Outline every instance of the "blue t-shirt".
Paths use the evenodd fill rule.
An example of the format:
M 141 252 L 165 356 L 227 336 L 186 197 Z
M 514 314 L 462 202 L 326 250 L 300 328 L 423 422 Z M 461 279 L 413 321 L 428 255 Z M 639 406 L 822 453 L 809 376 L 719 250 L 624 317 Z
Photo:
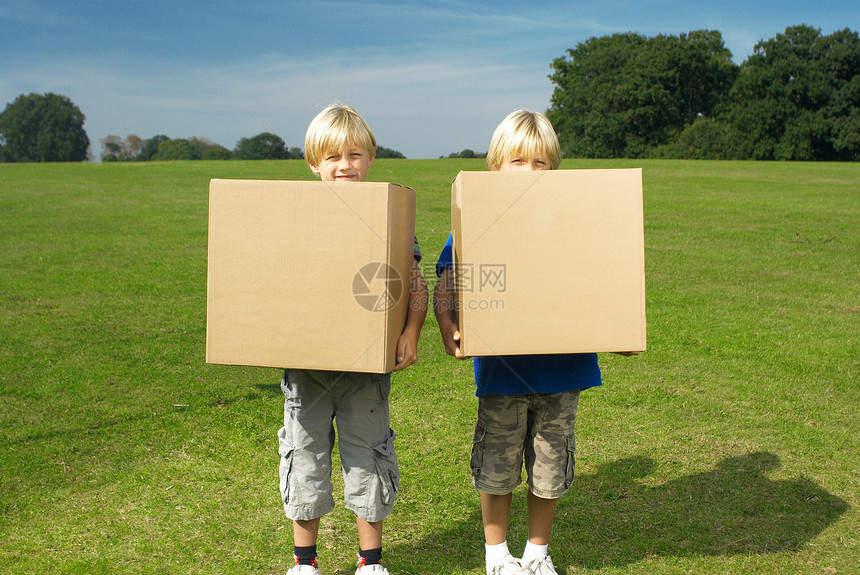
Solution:
M 588 388 L 601 385 L 601 376 L 595 352 L 583 354 L 554 354 L 474 357 L 474 368 L 477 396 L 500 394 L 510 395 L 536 393 L 554 393 Z M 448 240 L 442 250 L 436 266 L 437 278 L 446 269 L 453 269 L 452 238 L 450 234 Z

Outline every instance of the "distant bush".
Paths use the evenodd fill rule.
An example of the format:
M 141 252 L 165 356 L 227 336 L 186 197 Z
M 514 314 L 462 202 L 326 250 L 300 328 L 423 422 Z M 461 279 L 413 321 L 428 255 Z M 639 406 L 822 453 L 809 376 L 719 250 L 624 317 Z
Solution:
M 465 149 L 461 151 L 449 154 L 446 158 L 461 158 L 465 159 L 482 158 L 486 158 L 486 152 L 480 153 L 474 151 L 470 149 Z M 441 157 L 444 158 L 444 156 Z
M 264 132 L 253 137 L 240 139 L 234 151 L 204 138 L 193 137 L 185 139 L 172 139 L 165 135 L 160 135 L 144 140 L 133 134 L 124 138 L 114 135 L 110 135 L 101 140 L 101 158 L 103 162 L 148 161 L 193 160 L 225 160 L 236 159 L 247 160 L 304 159 L 304 151 L 298 147 L 287 147 L 283 139 L 275 134 Z M 383 146 L 378 146 L 376 158 L 406 159 L 405 155 L 400 152 Z M 0 146 L 0 160 L 4 151 Z
M 694 159 L 707 160 L 721 160 L 738 159 L 739 154 L 733 143 L 738 139 L 733 127 L 726 122 L 711 118 L 699 118 L 684 129 L 681 133 L 673 142 L 658 147 L 650 156 L 657 158 Z
M 405 159 L 406 159 L 405 155 L 395 150 L 390 149 L 382 146 L 377 146 L 376 157 L 379 158 Z

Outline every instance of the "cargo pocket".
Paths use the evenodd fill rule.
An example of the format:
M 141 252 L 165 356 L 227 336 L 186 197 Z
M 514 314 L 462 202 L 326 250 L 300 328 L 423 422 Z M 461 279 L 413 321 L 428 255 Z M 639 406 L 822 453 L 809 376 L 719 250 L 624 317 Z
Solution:
M 290 477 L 292 468 L 294 449 L 293 445 L 287 440 L 285 428 L 281 428 L 278 432 L 279 450 L 280 461 L 279 468 L 280 488 L 283 504 L 286 507 L 290 499 Z
M 371 381 L 377 388 L 379 395 L 379 401 L 384 403 L 388 401 L 391 387 L 390 376 L 389 374 L 371 374 Z
M 486 430 L 482 424 L 478 422 L 475 427 L 473 439 L 473 444 L 470 459 L 470 468 L 472 477 L 476 479 L 479 477 L 483 461 L 484 453 L 484 439 L 486 434 Z
M 289 392 L 289 370 L 285 369 L 283 372 L 282 378 L 280 382 L 280 386 L 283 394 L 287 396 Z
M 394 501 L 399 490 L 399 471 L 394 446 L 394 441 L 396 437 L 393 430 L 389 429 L 389 434 L 387 438 L 373 446 L 374 452 L 374 462 L 380 485 L 380 502 L 384 505 L 391 505 Z
M 574 481 L 575 469 L 575 436 L 572 431 L 567 437 L 566 441 L 567 447 L 566 451 L 567 459 L 565 474 L 565 489 L 569 489 Z

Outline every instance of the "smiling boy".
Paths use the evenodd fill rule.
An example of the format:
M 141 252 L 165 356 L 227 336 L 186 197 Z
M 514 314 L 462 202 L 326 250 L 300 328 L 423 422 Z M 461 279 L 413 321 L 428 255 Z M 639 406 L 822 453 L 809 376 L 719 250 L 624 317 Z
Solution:
M 331 456 L 335 434 L 333 422 L 337 420 L 337 436 L 344 480 L 345 506 L 355 513 L 359 541 L 359 565 L 357 575 L 389 573 L 381 564 L 383 519 L 390 514 L 399 486 L 399 471 L 393 443 L 395 436 L 389 425 L 390 374 L 380 374 L 286 369 L 281 384 L 285 396 L 284 425 L 278 432 L 280 461 L 280 487 L 286 515 L 293 520 L 295 566 L 288 571 L 288 575 L 315 575 L 320 573 L 316 560 L 316 549 L 321 517 L 333 509 Z M 368 125 L 356 111 L 347 106 L 329 106 L 317 115 L 308 128 L 305 144 L 305 158 L 312 171 L 325 182 L 364 182 L 375 157 L 376 141 Z M 396 372 L 417 361 L 417 345 L 427 308 L 427 288 L 417 264 L 422 255 L 415 240 L 406 322 L 396 346 Z

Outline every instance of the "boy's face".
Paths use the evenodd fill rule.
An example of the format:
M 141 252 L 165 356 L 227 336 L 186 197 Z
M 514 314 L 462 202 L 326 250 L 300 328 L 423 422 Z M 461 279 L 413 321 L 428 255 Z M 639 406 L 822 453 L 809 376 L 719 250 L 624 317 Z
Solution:
M 544 154 L 540 153 L 531 158 L 517 156 L 508 160 L 500 165 L 499 171 L 530 171 L 547 170 L 551 169 L 550 162 Z
M 322 181 L 338 181 L 361 182 L 365 181 L 368 169 L 374 164 L 368 151 L 354 144 L 347 143 L 342 151 L 331 151 L 324 155 L 318 166 L 311 166 L 312 171 L 320 177 Z

